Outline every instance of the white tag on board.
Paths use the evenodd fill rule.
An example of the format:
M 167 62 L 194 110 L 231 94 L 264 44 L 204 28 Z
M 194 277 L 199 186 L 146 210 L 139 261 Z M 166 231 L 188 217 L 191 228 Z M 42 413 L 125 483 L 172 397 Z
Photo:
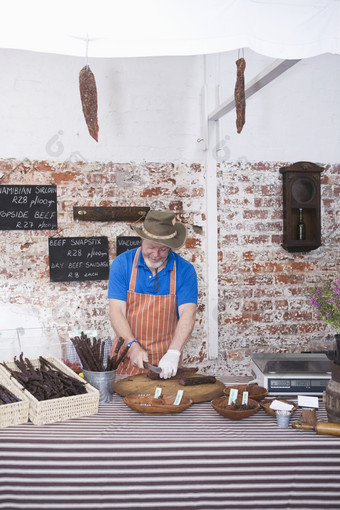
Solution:
M 181 401 L 184 391 L 182 390 L 178 390 L 174 403 L 174 405 L 179 405 Z
M 162 392 L 162 388 L 158 387 L 156 387 L 155 394 L 154 393 L 154 398 L 158 398 L 160 397 Z

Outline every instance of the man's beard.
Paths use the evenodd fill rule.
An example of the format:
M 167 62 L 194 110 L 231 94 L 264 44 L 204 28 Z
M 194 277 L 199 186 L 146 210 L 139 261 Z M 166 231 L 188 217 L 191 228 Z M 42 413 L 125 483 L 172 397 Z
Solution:
M 161 267 L 165 261 L 165 259 L 163 259 L 157 262 L 151 262 L 151 260 L 149 258 L 145 257 L 144 258 L 145 263 L 149 269 L 157 269 Z

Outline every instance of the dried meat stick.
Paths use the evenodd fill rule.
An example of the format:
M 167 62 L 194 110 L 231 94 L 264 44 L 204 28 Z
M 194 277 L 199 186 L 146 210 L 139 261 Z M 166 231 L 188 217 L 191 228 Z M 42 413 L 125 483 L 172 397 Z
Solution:
M 85 65 L 81 70 L 79 74 L 79 86 L 82 105 L 83 112 L 84 116 L 90 135 L 98 142 L 98 135 L 99 129 L 98 125 L 97 112 L 98 109 L 97 104 L 97 90 L 96 85 L 95 78 L 89 66 Z
M 236 61 L 237 71 L 237 78 L 235 88 L 234 95 L 236 110 L 236 121 L 237 133 L 241 132 L 245 123 L 245 111 L 246 105 L 245 98 L 244 79 L 244 75 L 246 63 L 244 58 L 241 58 Z

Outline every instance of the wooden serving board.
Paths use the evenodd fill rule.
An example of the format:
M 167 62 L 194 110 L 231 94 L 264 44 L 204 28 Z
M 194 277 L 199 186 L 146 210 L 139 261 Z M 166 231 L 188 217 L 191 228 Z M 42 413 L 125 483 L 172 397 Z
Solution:
M 220 381 L 216 380 L 216 382 L 212 384 L 205 384 L 189 386 L 181 386 L 176 379 L 168 380 L 161 379 L 153 380 L 149 378 L 145 373 L 124 378 L 117 381 L 114 386 L 114 391 L 124 397 L 130 394 L 154 394 L 157 387 L 161 387 L 164 394 L 172 394 L 176 395 L 179 389 L 183 390 L 185 396 L 191 399 L 193 403 L 197 403 L 209 401 L 223 395 L 223 390 L 226 386 Z M 197 373 L 189 377 L 198 377 L 204 375 Z

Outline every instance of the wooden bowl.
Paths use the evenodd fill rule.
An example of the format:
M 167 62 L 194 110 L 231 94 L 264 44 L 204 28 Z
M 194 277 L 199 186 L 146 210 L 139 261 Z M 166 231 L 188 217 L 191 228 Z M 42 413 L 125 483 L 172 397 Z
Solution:
M 290 411 L 292 415 L 297 409 L 297 405 L 294 402 L 285 400 L 280 398 L 275 398 L 277 399 L 272 399 L 264 401 L 260 403 L 261 407 L 265 410 L 266 413 L 275 418 L 276 417 L 275 410 L 270 408 L 271 403 L 275 400 L 277 400 L 284 403 L 289 404 L 294 406 L 292 410 Z
M 145 395 L 137 394 L 129 394 L 124 399 L 124 403 L 133 410 L 146 414 L 170 414 L 183 412 L 192 405 L 192 400 L 191 400 L 183 394 L 180 404 L 176 405 L 174 403 L 176 395 L 162 395 L 158 398 L 154 398 L 154 396 L 149 394 Z
M 228 397 L 222 396 L 212 401 L 211 404 L 215 411 L 222 416 L 228 418 L 232 420 L 238 420 L 246 418 L 256 413 L 260 407 L 258 401 L 248 398 L 248 403 L 249 409 L 237 409 L 232 405 L 228 407 Z M 236 405 L 240 406 L 242 402 L 242 399 L 237 399 Z
M 236 389 L 238 390 L 238 394 L 241 396 L 244 391 L 248 392 L 249 399 L 250 398 L 259 402 L 265 398 L 268 394 L 268 390 L 264 387 L 263 387 L 256 385 L 237 384 L 235 385 L 228 386 L 224 389 L 224 393 L 227 397 L 228 396 L 231 388 Z

